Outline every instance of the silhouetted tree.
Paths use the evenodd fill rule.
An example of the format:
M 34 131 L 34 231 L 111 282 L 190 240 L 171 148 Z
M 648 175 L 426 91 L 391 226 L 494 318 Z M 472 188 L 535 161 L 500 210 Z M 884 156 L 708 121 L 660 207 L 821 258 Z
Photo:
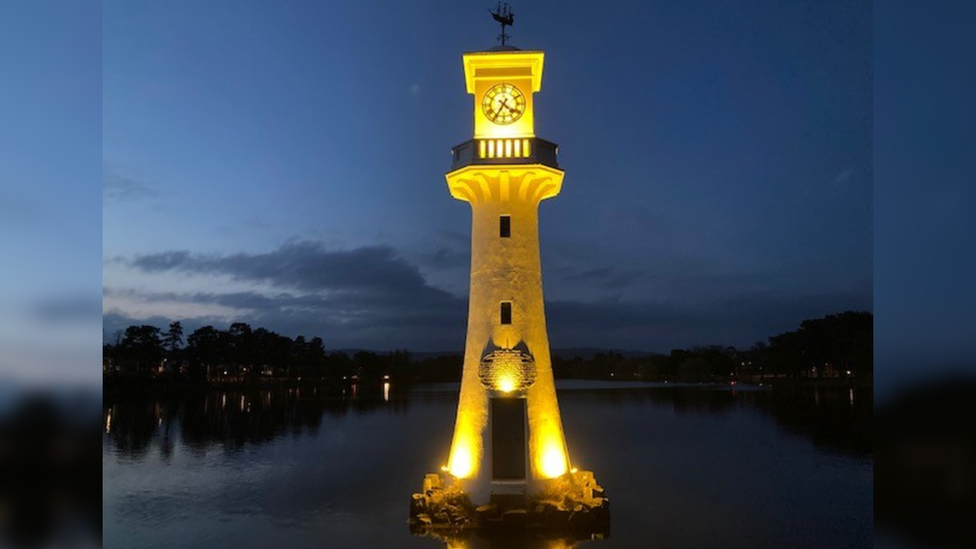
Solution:
M 826 372 L 831 371 L 839 375 L 846 375 L 849 370 L 852 376 L 873 374 L 873 317 L 872 313 L 848 311 L 840 314 L 803 321 L 797 330 L 770 337 L 770 344 L 767 355 L 770 367 L 777 371 L 784 372 L 792 376 L 815 371 L 818 378 Z
M 154 326 L 146 325 L 128 327 L 125 331 L 117 353 L 122 370 L 129 376 L 140 377 L 148 377 L 151 373 L 153 368 L 159 366 L 163 357 L 163 349 L 160 334 L 160 329 Z
M 184 333 L 182 325 L 179 321 L 174 321 L 169 324 L 168 332 L 163 336 L 162 343 L 163 347 L 173 356 L 182 346 L 184 341 L 183 337 Z
M 195 330 L 187 339 L 187 354 L 191 369 L 191 378 L 204 379 L 208 372 L 220 365 L 224 356 L 222 346 L 223 341 L 220 332 L 212 326 L 208 325 Z

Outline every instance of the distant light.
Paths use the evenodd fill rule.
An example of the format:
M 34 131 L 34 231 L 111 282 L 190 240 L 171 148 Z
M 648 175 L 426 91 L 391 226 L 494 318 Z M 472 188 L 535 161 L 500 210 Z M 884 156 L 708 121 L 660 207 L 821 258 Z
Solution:
M 571 473 L 576 474 L 578 471 L 579 470 L 575 467 L 574 467 L 570 469 L 570 471 Z

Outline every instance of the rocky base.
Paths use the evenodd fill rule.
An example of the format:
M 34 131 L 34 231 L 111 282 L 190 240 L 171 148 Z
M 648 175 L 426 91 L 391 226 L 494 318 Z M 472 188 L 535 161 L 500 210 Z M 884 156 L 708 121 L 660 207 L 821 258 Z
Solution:
M 510 534 L 514 532 L 538 530 L 567 533 L 580 540 L 609 537 L 609 500 L 590 471 L 577 471 L 553 480 L 541 494 L 527 498 L 494 498 L 487 504 L 476 507 L 457 484 L 445 484 L 441 475 L 434 473 L 425 476 L 422 493 L 413 494 L 410 507 L 410 531 L 417 535 L 429 535 L 447 539 L 462 536 L 464 532 L 477 530 L 482 534 Z

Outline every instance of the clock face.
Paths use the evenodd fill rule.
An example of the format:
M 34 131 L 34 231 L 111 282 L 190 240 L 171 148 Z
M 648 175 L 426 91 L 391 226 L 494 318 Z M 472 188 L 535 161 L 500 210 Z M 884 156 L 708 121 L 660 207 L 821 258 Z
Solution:
M 523 93 L 514 85 L 507 83 L 493 85 L 485 94 L 482 101 L 482 109 L 485 115 L 491 122 L 501 125 L 511 124 L 520 118 L 525 111 L 526 99 Z

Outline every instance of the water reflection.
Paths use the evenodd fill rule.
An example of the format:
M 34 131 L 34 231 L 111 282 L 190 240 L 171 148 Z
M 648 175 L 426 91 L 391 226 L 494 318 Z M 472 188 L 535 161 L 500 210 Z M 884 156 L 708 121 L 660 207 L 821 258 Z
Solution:
M 545 532 L 525 532 L 520 534 L 498 535 L 493 536 L 472 532 L 449 535 L 429 535 L 445 544 L 446 549 L 571 549 L 579 547 L 586 541 L 603 539 L 603 535 L 595 534 L 564 532 Z
M 382 410 L 405 414 L 412 399 L 423 398 L 423 392 L 392 391 L 391 382 L 385 381 L 380 389 L 361 393 L 357 384 L 342 390 L 310 388 L 271 389 L 252 391 L 215 391 L 147 398 L 106 396 L 104 414 L 105 434 L 120 454 L 134 458 L 142 457 L 157 441 L 163 456 L 169 455 L 175 437 L 191 448 L 201 449 L 216 444 L 232 449 L 269 442 L 284 434 L 317 434 L 324 417 L 374 413 Z M 644 403 L 669 407 L 676 414 L 721 414 L 741 408 L 757 411 L 773 419 L 785 431 L 805 437 L 822 449 L 849 455 L 867 455 L 872 453 L 872 418 L 873 396 L 871 387 L 835 387 L 803 386 L 772 389 L 759 387 L 628 387 L 624 386 L 593 388 L 578 383 L 562 391 L 576 401 L 611 407 Z
M 407 410 L 409 402 L 404 393 L 391 393 L 388 382 L 383 392 L 383 399 L 357 397 L 356 384 L 346 390 L 347 395 L 330 390 L 314 388 L 286 388 L 249 391 L 245 390 L 214 391 L 152 397 L 126 396 L 106 396 L 104 413 L 105 433 L 120 454 L 132 458 L 142 457 L 156 445 L 163 457 L 170 456 L 175 437 L 190 449 L 203 450 L 212 445 L 221 445 L 231 450 L 272 441 L 285 434 L 316 434 L 324 417 L 369 413 L 382 409 L 402 413 Z
M 176 539 L 189 539 L 184 547 L 235 546 L 265 546 L 318 547 L 591 547 L 640 547 L 652 539 L 656 547 L 727 546 L 775 547 L 870 546 L 872 521 L 872 389 L 845 386 L 784 388 L 644 386 L 574 382 L 560 386 L 560 407 L 578 466 L 598 470 L 614 504 L 613 536 L 588 544 L 589 534 L 556 533 L 550 537 L 499 537 L 469 532 L 435 538 L 412 536 L 407 523 L 409 500 L 419 478 L 445 459 L 457 404 L 457 385 L 401 387 L 379 383 L 329 390 L 315 387 L 216 391 L 161 395 L 106 394 L 103 412 L 103 508 L 107 547 L 167 547 Z

